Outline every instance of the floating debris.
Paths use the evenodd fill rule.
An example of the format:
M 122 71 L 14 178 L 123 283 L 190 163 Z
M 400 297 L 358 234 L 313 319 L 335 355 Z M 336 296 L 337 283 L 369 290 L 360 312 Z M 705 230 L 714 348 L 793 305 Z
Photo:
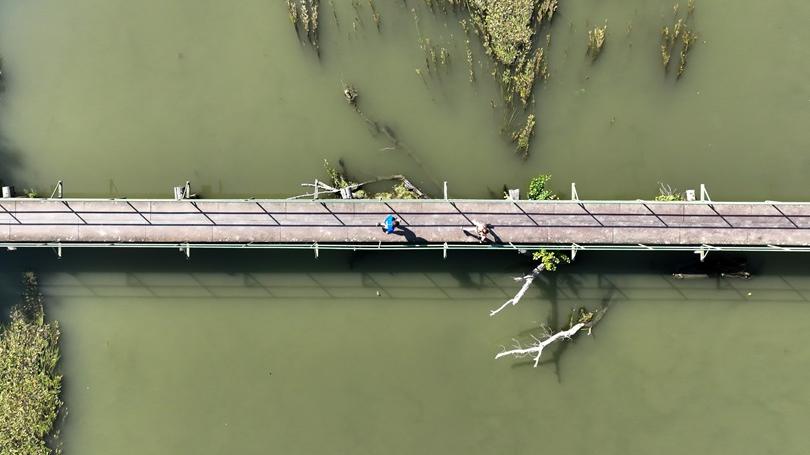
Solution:
M 357 104 L 358 93 L 356 89 L 350 84 L 344 83 L 343 88 L 343 93 L 346 100 L 349 104 L 356 108 Z

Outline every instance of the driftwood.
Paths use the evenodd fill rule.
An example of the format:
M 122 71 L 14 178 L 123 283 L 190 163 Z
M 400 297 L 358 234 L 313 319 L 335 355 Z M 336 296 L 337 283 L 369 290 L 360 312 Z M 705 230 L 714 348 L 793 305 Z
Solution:
M 560 339 L 569 339 L 586 326 L 586 324 L 581 322 L 574 325 L 569 329 L 560 331 L 556 333 L 548 335 L 542 339 L 532 336 L 536 343 L 527 348 L 523 348 L 517 340 L 515 340 L 515 348 L 511 350 L 505 350 L 496 355 L 495 360 L 507 356 L 515 356 L 520 357 L 532 355 L 534 359 L 534 367 L 538 366 L 543 350 L 547 346 Z
M 400 181 L 406 189 L 412 192 L 420 199 L 426 199 L 429 197 L 402 174 L 377 177 L 373 179 L 362 182 L 351 184 L 343 188 L 337 188 L 330 186 L 323 182 L 315 179 L 315 183 L 302 183 L 300 186 L 316 188 L 317 192 L 308 193 L 288 198 L 289 199 L 298 199 L 308 197 L 312 197 L 323 194 L 336 194 L 338 193 L 345 194 L 347 189 L 351 192 L 361 188 L 366 185 L 387 181 Z
M 514 306 L 520 301 L 534 281 L 545 268 L 543 263 L 541 263 L 528 274 L 522 277 L 516 277 L 515 281 L 523 281 L 523 285 L 513 298 L 509 299 L 498 308 L 490 311 L 490 316 L 494 316 L 507 307 L 511 305 Z
M 497 359 L 508 356 L 523 357 L 529 356 L 533 357 L 534 363 L 533 367 L 538 367 L 544 348 L 559 340 L 569 340 L 581 331 L 585 330 L 589 336 L 592 330 L 602 319 L 610 306 L 603 304 L 602 309 L 591 312 L 580 308 L 578 318 L 574 319 L 573 314 L 568 329 L 558 331 L 554 334 L 548 327 L 544 327 L 545 333 L 539 338 L 531 334 L 534 343 L 525 349 L 517 339 L 514 340 L 514 347 L 510 350 L 503 350 L 494 357 Z

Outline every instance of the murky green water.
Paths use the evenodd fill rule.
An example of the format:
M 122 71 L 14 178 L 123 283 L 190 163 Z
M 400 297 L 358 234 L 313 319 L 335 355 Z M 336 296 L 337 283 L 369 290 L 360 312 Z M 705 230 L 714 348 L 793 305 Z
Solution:
M 486 314 L 517 290 L 511 278 L 530 267 L 517 256 L 507 255 L 365 255 L 240 252 L 195 252 L 189 262 L 176 252 L 71 252 L 60 262 L 47 252 L 3 254 L 4 282 L 13 282 L 19 269 L 40 269 L 53 316 L 62 322 L 68 415 L 62 430 L 67 454 L 133 453 L 535 453 L 539 450 L 572 453 L 805 453 L 808 303 L 810 280 L 803 256 L 755 259 L 756 277 L 750 281 L 716 280 L 675 281 L 668 274 L 691 255 L 581 255 L 567 272 L 547 277 L 520 305 L 492 319 Z M 684 188 L 707 182 L 715 199 L 809 199 L 803 179 L 809 170 L 810 92 L 805 81 L 810 68 L 804 19 L 810 12 L 808 3 L 698 2 L 694 25 L 700 36 L 683 80 L 663 76 L 658 55 L 658 28 L 673 15 L 670 2 L 565 2 L 551 30 L 550 78 L 537 92 L 538 131 L 528 162 L 519 160 L 499 131 L 503 113 L 489 104 L 500 101 L 485 64 L 477 65 L 478 83 L 468 84 L 460 30 L 453 19 L 428 15 L 420 2 L 378 2 L 383 32 L 374 29 L 367 3 L 361 5 L 362 24 L 352 30 L 356 13 L 349 2 L 338 2 L 338 28 L 324 2 L 321 59 L 295 39 L 283 2 L 142 1 L 96 0 L 20 2 L 0 0 L 0 48 L 6 81 L 0 104 L 2 176 L 19 187 L 35 186 L 43 191 L 58 179 L 66 180 L 67 195 L 169 195 L 171 186 L 189 178 L 203 196 L 288 195 L 302 191 L 298 183 L 322 177 L 321 160 L 342 160 L 357 178 L 403 172 L 434 193 L 448 179 L 452 196 L 497 197 L 503 184 L 521 185 L 538 172 L 552 172 L 559 189 L 576 180 L 581 198 L 651 197 L 659 180 Z M 607 301 L 614 307 L 592 338 L 581 338 L 554 362 L 536 370 L 491 357 L 514 337 L 550 318 L 562 323 L 571 308 Z M 422 33 L 451 51 L 451 70 L 424 83 L 413 70 L 424 64 L 410 8 L 417 8 Z M 363 112 L 394 130 L 403 147 L 392 152 L 386 135 L 375 135 L 341 97 L 344 80 L 359 88 Z M 607 48 L 594 65 L 585 56 L 586 23 L 609 23 Z
M 317 260 L 304 253 L 200 253 L 189 263 L 179 254 L 147 252 L 72 253 L 59 263 L 42 254 L 19 254 L 5 272 L 29 263 L 39 264 L 53 317 L 62 321 L 68 416 L 62 429 L 67 453 L 416 453 L 535 453 L 538 449 L 576 453 L 804 453 L 808 392 L 804 381 L 810 356 L 805 334 L 810 328 L 810 279 L 800 257 L 754 258 L 755 280 L 675 280 L 664 274 L 690 255 L 670 256 L 607 254 L 582 256 L 573 269 L 543 278 L 520 305 L 492 319 L 487 312 L 516 291 L 511 276 L 528 267 L 514 255 L 454 254 L 445 262 L 433 254 L 404 256 L 329 254 Z M 606 301 L 612 308 L 594 334 L 547 354 L 548 363 L 535 370 L 520 361 L 492 359 L 501 346 L 543 322 L 564 322 L 571 307 L 597 307 Z
M 288 195 L 300 191 L 299 183 L 320 176 L 321 160 L 343 158 L 351 171 L 359 176 L 405 172 L 434 192 L 441 181 L 450 181 L 451 194 L 470 197 L 499 193 L 503 184 L 524 185 L 528 177 L 544 170 L 553 173 L 561 189 L 576 180 L 583 198 L 650 197 L 662 180 L 682 189 L 706 182 L 716 199 L 807 199 L 804 177 L 810 170 L 806 125 L 810 120 L 810 91 L 805 82 L 810 66 L 804 20 L 810 7 L 804 2 L 788 0 L 775 7 L 759 2 L 697 2 L 694 25 L 701 38 L 692 51 L 686 76 L 678 82 L 663 76 L 658 49 L 658 30 L 672 18 L 671 2 L 572 2 L 561 6 L 552 33 L 549 63 L 552 76 L 537 94 L 538 129 L 530 160 L 522 162 L 499 132 L 503 114 L 490 108 L 490 101 L 500 102 L 486 66 L 476 66 L 479 83 L 468 84 L 462 33 L 453 18 L 428 14 L 421 2 L 379 2 L 383 33 L 375 31 L 367 3 L 361 2 L 361 24 L 355 33 L 350 25 L 357 15 L 349 2 L 337 2 L 340 27 L 335 26 L 327 3 L 321 15 L 322 59 L 297 41 L 283 2 L 248 0 L 236 6 L 220 2 L 146 0 L 138 3 L 103 0 L 16 2 L 5 0 L 0 19 L 0 46 L 7 77 L 0 117 L 5 146 L 20 158 L 16 184 L 46 188 L 62 178 L 69 194 L 167 195 L 174 183 L 189 179 L 206 195 Z M 351 111 L 341 94 L 343 80 L 359 88 L 362 107 L 369 117 L 390 126 L 422 165 L 422 169 L 403 152 L 380 151 L 391 144 L 384 136 L 373 137 L 365 123 Z M 450 50 L 452 72 L 422 82 L 414 70 L 425 62 L 409 7 L 417 8 L 423 35 Z M 586 23 L 600 23 L 608 19 L 609 35 L 604 53 L 594 65 L 585 54 Z M 474 46 L 476 62 L 485 62 L 479 48 Z

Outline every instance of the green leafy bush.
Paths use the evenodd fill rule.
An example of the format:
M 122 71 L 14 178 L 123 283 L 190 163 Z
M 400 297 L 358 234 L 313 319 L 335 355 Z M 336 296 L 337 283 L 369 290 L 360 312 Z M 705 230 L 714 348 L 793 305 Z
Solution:
M 557 199 L 557 196 L 553 192 L 546 188 L 546 186 L 551 179 L 551 175 L 547 174 L 542 174 L 532 179 L 529 184 L 529 188 L 527 196 L 530 200 L 542 200 Z
M 542 249 L 533 253 L 532 258 L 537 261 L 539 261 L 544 265 L 544 270 L 551 272 L 556 271 L 560 263 L 571 263 L 570 258 L 564 254 L 560 254 Z
M 0 454 L 48 455 L 53 452 L 46 442 L 46 437 L 50 434 L 62 403 L 59 396 L 62 376 L 55 371 L 59 356 L 58 340 L 60 333 L 56 322 L 45 323 L 43 300 L 38 290 L 36 276 L 29 272 L 25 277 L 25 290 L 23 303 L 12 308 L 10 322 L 0 329 Z

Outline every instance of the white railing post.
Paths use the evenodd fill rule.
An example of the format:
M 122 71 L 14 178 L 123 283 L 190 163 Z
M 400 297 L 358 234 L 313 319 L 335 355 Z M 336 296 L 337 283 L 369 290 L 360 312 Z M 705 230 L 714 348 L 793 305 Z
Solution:
M 711 199 L 705 185 L 704 184 L 700 184 L 700 200 L 704 202 L 711 202 Z

